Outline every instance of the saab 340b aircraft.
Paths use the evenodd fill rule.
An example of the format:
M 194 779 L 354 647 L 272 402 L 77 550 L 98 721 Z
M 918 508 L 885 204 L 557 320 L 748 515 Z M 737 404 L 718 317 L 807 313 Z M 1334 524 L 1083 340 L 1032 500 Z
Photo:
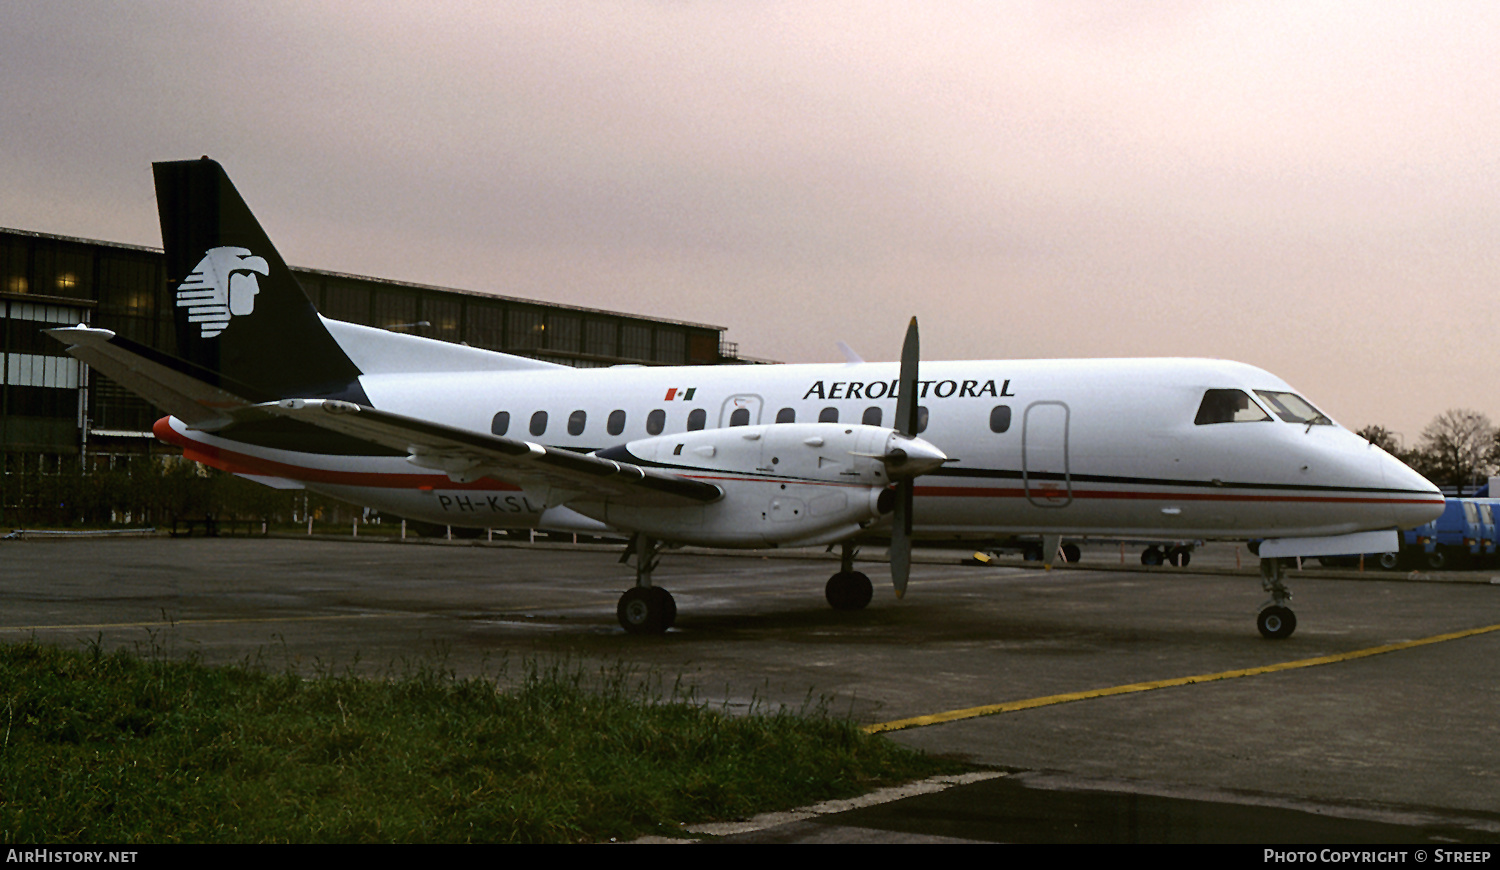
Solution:
M 629 535 L 637 583 L 619 599 L 618 620 L 629 632 L 664 632 L 675 621 L 675 601 L 650 579 L 663 545 L 757 548 L 839 545 L 843 563 L 825 589 L 833 607 L 859 610 L 871 601 L 871 581 L 854 569 L 855 547 L 870 538 L 891 538 L 891 574 L 898 597 L 906 590 L 913 539 L 992 541 L 1001 536 L 1039 536 L 1049 556 L 1063 537 L 1261 540 L 1262 576 L 1270 596 L 1257 621 L 1263 635 L 1286 638 L 1296 626 L 1278 557 L 1395 550 L 1395 531 L 1434 519 L 1444 508 L 1440 491 L 1395 458 L 1336 424 L 1279 379 L 1247 364 L 1197 359 L 920 362 L 914 318 L 899 363 L 579 369 L 328 319 L 319 315 L 217 162 L 205 159 L 153 165 L 167 266 L 174 292 L 179 356 L 167 355 L 99 328 L 51 329 L 76 357 L 171 413 L 154 430 L 187 457 L 270 485 L 307 488 L 396 515 L 459 527 L 524 528 Z

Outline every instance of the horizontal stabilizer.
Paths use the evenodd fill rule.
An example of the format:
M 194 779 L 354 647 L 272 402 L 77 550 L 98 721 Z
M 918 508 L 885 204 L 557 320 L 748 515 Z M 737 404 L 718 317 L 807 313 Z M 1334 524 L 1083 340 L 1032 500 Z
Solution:
M 113 331 L 80 326 L 45 330 L 48 334 L 68 345 L 67 353 L 196 429 L 213 430 L 233 422 L 230 415 L 233 410 L 251 405 L 254 400 L 232 392 L 223 385 L 215 385 L 191 372 L 191 363 L 171 358 L 117 337 Z

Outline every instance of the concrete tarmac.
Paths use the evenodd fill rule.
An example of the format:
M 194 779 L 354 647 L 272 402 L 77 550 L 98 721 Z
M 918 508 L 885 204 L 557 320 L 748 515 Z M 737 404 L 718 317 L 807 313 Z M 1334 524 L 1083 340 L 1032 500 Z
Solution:
M 1081 565 L 1044 571 L 1012 559 L 980 568 L 943 554 L 916 566 L 907 599 L 895 601 L 881 564 L 863 566 L 877 585 L 875 599 L 865 612 L 835 613 L 823 600 L 822 585 L 838 564 L 831 559 L 667 553 L 655 577 L 678 601 L 678 624 L 666 637 L 628 637 L 614 620 L 618 594 L 634 581 L 615 548 L 394 543 L 367 539 L 152 539 L 0 542 L 0 638 L 72 645 L 96 641 L 224 662 L 377 675 L 436 660 L 461 674 L 491 673 L 532 654 L 655 670 L 669 682 L 681 675 L 700 698 L 731 707 L 822 705 L 867 724 L 1081 693 L 1070 701 L 893 731 L 894 741 L 990 766 L 1006 776 L 874 807 L 811 815 L 722 836 L 721 841 L 1454 842 L 1500 842 L 1500 728 L 1500 630 L 1343 659 L 1389 645 L 1500 626 L 1500 587 L 1483 571 L 1438 576 L 1310 569 L 1290 575 L 1299 628 L 1288 641 L 1262 641 L 1253 620 L 1264 597 L 1250 557 L 1227 546 L 1202 550 L 1187 569 L 1141 569 L 1134 552 L 1092 547 Z M 1205 677 L 1156 689 L 1140 684 Z M 1128 694 L 1089 694 L 1134 685 Z

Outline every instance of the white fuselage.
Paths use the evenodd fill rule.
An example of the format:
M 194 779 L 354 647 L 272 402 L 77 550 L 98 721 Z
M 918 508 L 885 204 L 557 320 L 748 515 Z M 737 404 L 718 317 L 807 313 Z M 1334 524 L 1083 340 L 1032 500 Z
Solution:
M 1334 423 L 1287 423 L 1273 415 L 1255 422 L 1194 423 L 1206 390 L 1292 391 L 1283 381 L 1251 365 L 1198 359 L 923 362 L 917 399 L 928 421 L 920 436 L 951 458 L 944 467 L 915 481 L 915 535 L 926 538 L 984 538 L 1019 533 L 1164 539 L 1320 536 L 1416 526 L 1442 509 L 1442 495 L 1428 482 L 1382 450 Z M 896 363 L 806 365 L 456 371 L 364 374 L 359 382 L 376 409 L 464 429 L 587 452 L 690 429 L 696 416 L 704 429 L 794 421 L 864 423 L 894 426 Z M 465 484 L 410 464 L 405 457 L 314 453 L 259 446 L 188 429 L 176 419 L 158 424 L 157 433 L 199 459 L 229 471 L 293 481 L 346 500 L 407 517 L 456 526 L 596 530 L 608 527 L 550 503 L 548 495 L 488 477 Z M 773 492 L 782 479 L 767 471 L 737 479 Z M 686 477 L 712 475 L 683 460 L 669 469 Z

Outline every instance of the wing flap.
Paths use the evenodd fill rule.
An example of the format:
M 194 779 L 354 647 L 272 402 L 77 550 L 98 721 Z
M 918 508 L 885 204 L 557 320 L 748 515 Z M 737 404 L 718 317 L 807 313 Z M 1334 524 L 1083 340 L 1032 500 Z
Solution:
M 606 501 L 623 505 L 667 507 L 700 505 L 718 500 L 723 493 L 717 486 L 658 470 L 529 442 L 480 433 L 379 410 L 347 401 L 320 399 L 289 399 L 253 406 L 258 409 L 350 436 L 374 445 L 406 451 L 412 464 L 443 471 L 456 480 L 472 480 L 488 476 L 527 486 L 544 487 L 555 494 L 557 505 L 569 500 Z

